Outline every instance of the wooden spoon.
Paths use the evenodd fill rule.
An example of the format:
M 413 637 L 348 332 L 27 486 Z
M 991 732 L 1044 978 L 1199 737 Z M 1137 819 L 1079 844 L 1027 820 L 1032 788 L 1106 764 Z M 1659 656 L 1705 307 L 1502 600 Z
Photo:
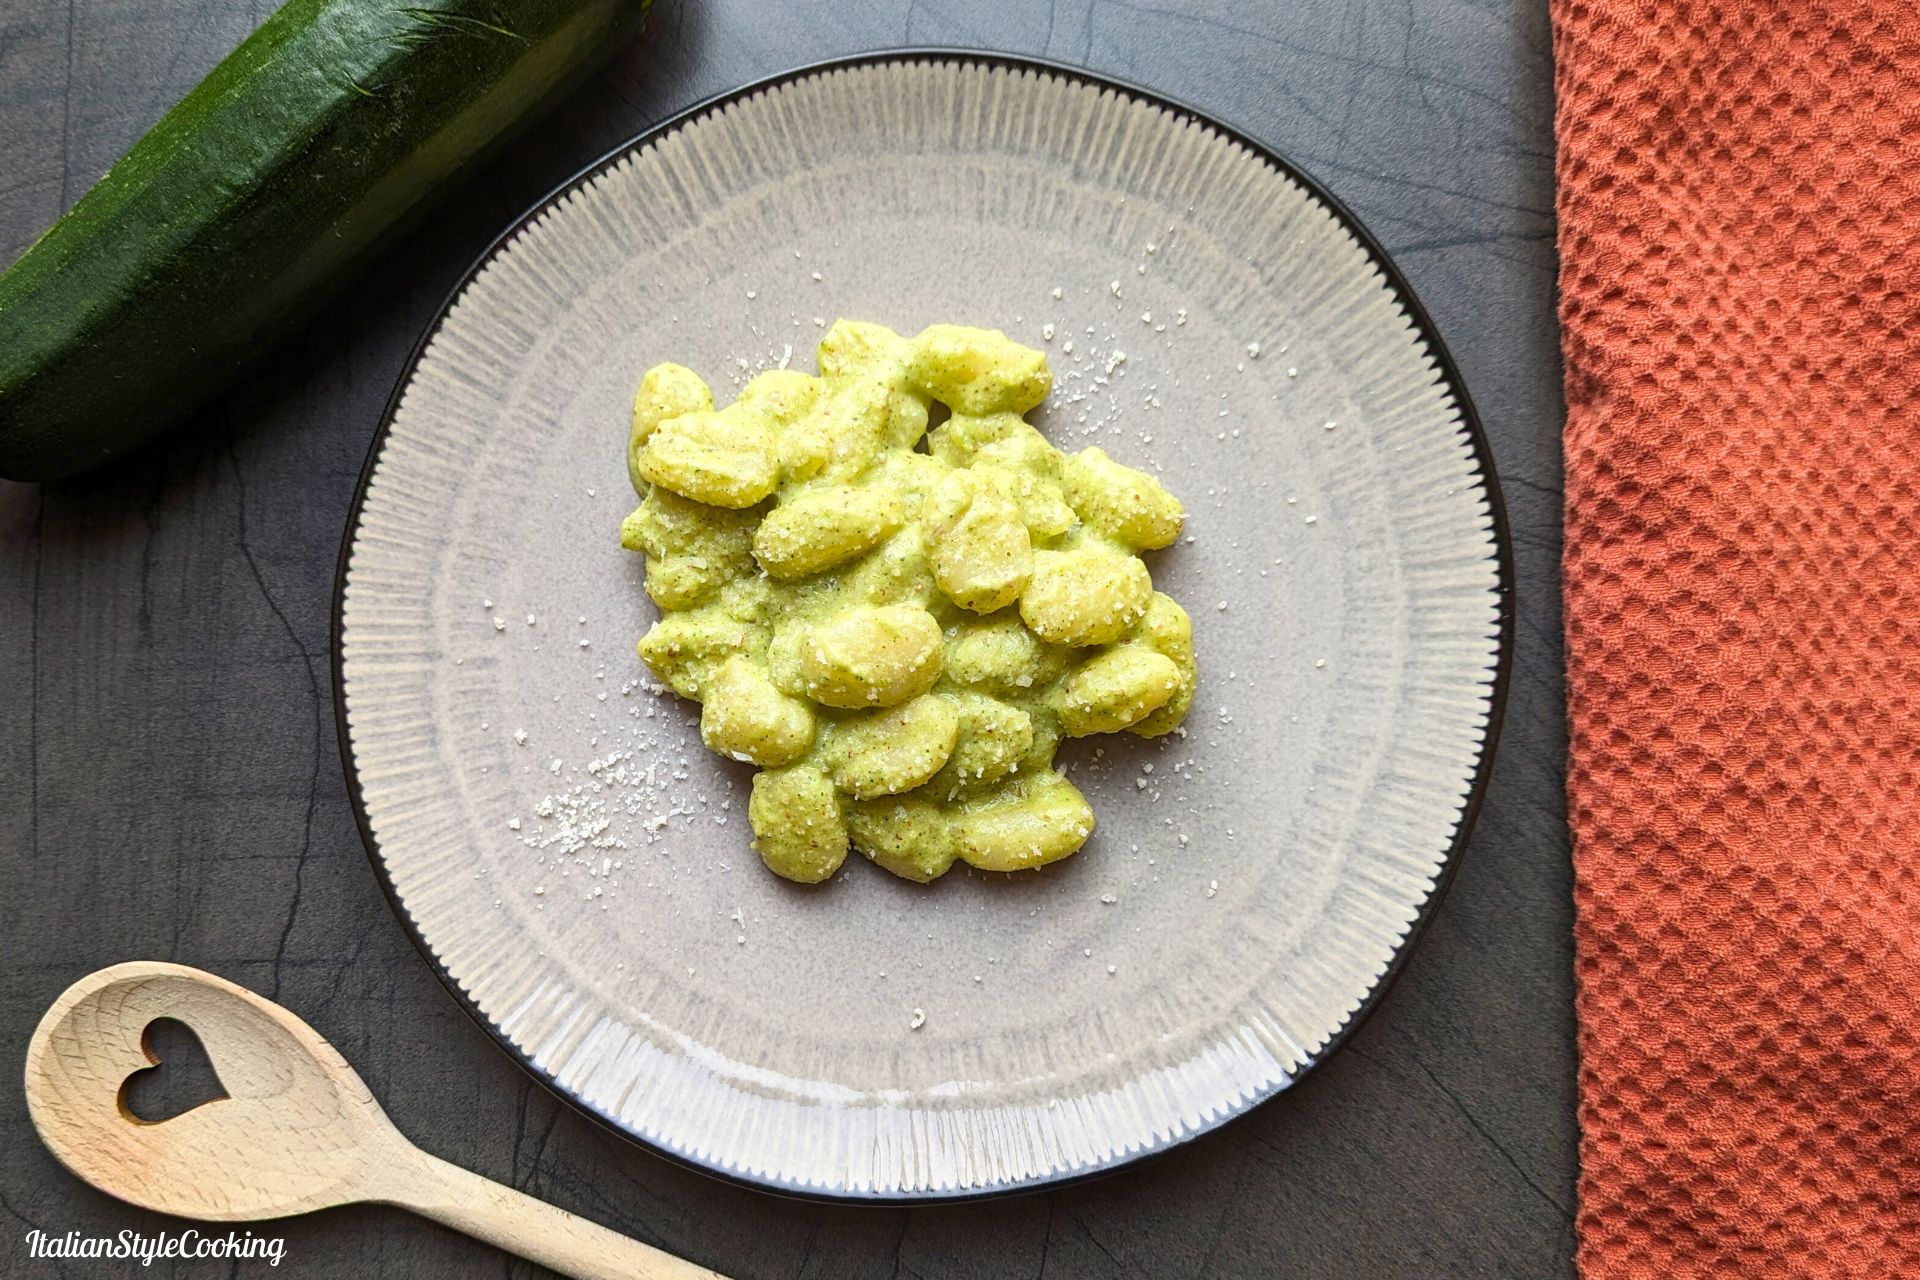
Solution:
M 34 1032 L 26 1060 L 26 1096 L 33 1121 L 47 1146 L 72 1172 L 110 1194 L 144 1208 L 189 1218 L 228 1222 L 283 1217 L 356 1201 L 401 1206 L 560 1272 L 587 1280 L 718 1280 L 722 1277 L 436 1158 L 412 1145 L 398 1132 L 357 1074 L 329 1043 L 287 1009 L 200 969 L 158 962 L 131 962 L 99 970 L 71 986 L 51 1007 Z M 160 1017 L 178 1019 L 197 1034 L 228 1095 L 164 1120 L 146 1123 L 126 1109 L 123 1090 L 129 1077 L 158 1063 L 146 1042 L 146 1028 Z

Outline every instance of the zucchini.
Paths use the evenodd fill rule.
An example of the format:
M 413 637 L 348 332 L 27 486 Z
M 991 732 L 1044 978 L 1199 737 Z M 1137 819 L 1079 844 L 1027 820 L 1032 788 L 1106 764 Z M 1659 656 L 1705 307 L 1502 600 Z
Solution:
M 348 274 L 463 164 L 615 48 L 644 16 L 647 0 L 290 0 L 212 71 L 0 278 L 0 476 L 22 480 L 54 479 L 98 465 L 182 420 L 230 383 L 344 284 Z

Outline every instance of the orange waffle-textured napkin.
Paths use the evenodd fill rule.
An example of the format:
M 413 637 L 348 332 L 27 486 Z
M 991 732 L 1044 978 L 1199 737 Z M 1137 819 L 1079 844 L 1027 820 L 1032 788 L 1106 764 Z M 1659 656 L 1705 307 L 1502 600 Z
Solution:
M 1920 1277 L 1920 451 L 1920 11 L 1913 0 L 1551 0 L 1556 53 L 1560 242 L 1567 399 L 1565 596 L 1571 719 L 1569 799 L 1575 843 L 1581 1150 L 1578 1260 L 1585 1277 Z

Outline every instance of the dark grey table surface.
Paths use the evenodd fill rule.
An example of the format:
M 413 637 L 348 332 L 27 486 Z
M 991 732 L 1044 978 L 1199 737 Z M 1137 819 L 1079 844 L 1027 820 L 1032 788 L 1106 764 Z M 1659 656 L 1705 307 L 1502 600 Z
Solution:
M 570 101 L 485 168 L 321 320 L 196 425 L 104 473 L 43 488 L 0 484 L 0 1265 L 5 1276 L 274 1274 L 263 1264 L 58 1263 L 27 1258 L 26 1233 L 178 1228 L 79 1184 L 35 1140 L 17 1081 L 30 1028 L 59 990 L 96 966 L 159 957 L 206 967 L 285 1002 L 343 1051 L 411 1137 L 445 1157 L 737 1277 L 1519 1277 L 1569 1275 L 1575 1153 L 1570 880 L 1562 794 L 1564 734 L 1558 608 L 1560 378 L 1553 310 L 1551 65 L 1545 5 L 1534 0 L 845 0 L 838 3 L 660 0 L 646 35 Z M 1507 493 L 1519 570 L 1518 651 L 1499 762 L 1464 865 L 1396 988 L 1346 1049 L 1269 1106 L 1145 1166 L 1069 1190 L 958 1207 L 868 1210 L 781 1201 L 690 1173 L 594 1127 L 539 1088 L 460 1012 L 389 913 L 357 838 L 335 746 L 327 649 L 333 567 L 344 519 L 378 415 L 412 343 L 451 283 L 504 224 L 587 160 L 687 104 L 750 79 L 834 54 L 909 44 L 1029 52 L 1119 75 L 1211 112 L 1288 154 L 1350 204 L 1394 253 L 1438 322 L 1483 413 Z M 273 6 L 273 0 L 5 0 L 0 5 L 0 261 L 10 260 Z M 537 1270 L 397 1211 L 364 1207 L 285 1222 L 286 1272 L 303 1277 L 533 1275 Z

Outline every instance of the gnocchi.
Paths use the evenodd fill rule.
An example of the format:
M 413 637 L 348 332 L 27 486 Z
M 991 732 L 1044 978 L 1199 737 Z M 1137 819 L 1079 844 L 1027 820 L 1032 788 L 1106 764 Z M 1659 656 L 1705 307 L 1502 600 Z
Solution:
M 993 331 L 937 324 L 909 339 L 879 325 L 838 320 L 820 341 L 818 377 L 785 368 L 758 375 L 724 408 L 692 370 L 666 363 L 647 371 L 633 400 L 626 460 L 640 504 L 621 526 L 620 544 L 647 557 L 645 588 L 663 614 L 638 644 L 638 654 L 664 684 L 701 705 L 700 732 L 709 749 L 757 768 L 747 811 L 756 850 L 772 872 L 806 884 L 831 878 L 852 849 L 894 875 L 925 883 L 959 863 L 1002 873 L 1039 867 L 1080 850 L 1096 825 L 1088 800 L 1052 763 L 1061 737 L 1125 731 L 1148 737 L 1172 731 L 1191 707 L 1197 678 L 1190 616 L 1154 585 L 1140 554 L 1178 541 L 1186 512 L 1158 480 L 1093 448 L 1064 455 L 1022 417 L 1046 398 L 1053 380 L 1044 355 Z M 952 413 L 929 431 L 936 401 Z

